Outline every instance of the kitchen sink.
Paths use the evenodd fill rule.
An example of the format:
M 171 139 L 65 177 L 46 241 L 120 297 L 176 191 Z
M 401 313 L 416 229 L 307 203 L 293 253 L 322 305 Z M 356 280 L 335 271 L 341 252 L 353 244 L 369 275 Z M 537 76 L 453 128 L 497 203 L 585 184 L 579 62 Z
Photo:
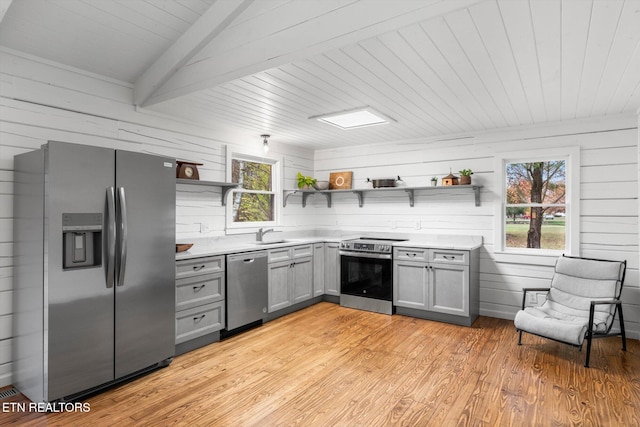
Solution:
M 268 245 L 286 243 L 295 242 L 295 240 L 282 239 L 280 240 L 274 240 L 258 242 L 255 242 L 256 245 Z

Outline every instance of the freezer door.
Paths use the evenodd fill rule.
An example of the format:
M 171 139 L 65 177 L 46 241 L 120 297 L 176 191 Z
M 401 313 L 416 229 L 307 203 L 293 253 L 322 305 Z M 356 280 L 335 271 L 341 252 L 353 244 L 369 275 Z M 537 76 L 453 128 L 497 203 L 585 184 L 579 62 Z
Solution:
M 173 356 L 175 349 L 175 160 L 161 157 L 118 150 L 116 154 L 116 209 L 119 220 L 118 231 L 119 252 L 116 256 L 115 347 L 115 376 L 119 378 L 150 366 Z
M 45 400 L 51 401 L 83 391 L 110 381 L 114 379 L 114 336 L 113 332 L 114 314 L 114 291 L 107 284 L 105 271 L 106 261 L 104 257 L 108 251 L 103 250 L 98 265 L 64 269 L 63 218 L 70 213 L 79 217 L 102 215 L 103 236 L 107 228 L 105 210 L 107 189 L 114 185 L 115 151 L 110 149 L 58 142 L 48 142 L 45 151 L 45 239 L 44 296 L 45 300 L 44 331 L 45 372 L 46 380 Z

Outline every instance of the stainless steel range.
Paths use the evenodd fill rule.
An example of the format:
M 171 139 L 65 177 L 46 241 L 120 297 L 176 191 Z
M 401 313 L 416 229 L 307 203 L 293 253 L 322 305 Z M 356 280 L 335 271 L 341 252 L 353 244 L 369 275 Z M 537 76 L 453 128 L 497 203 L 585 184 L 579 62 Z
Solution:
M 392 301 L 393 285 L 392 277 L 393 269 L 393 243 L 407 239 L 393 239 L 367 238 L 363 237 L 340 242 L 341 274 L 340 304 L 347 307 L 387 314 L 393 314 L 393 305 Z

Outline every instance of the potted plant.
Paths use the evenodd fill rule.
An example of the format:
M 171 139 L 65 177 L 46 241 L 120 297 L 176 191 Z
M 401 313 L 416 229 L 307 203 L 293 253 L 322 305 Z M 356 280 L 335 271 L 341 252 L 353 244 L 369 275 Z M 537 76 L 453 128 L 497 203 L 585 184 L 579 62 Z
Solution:
M 460 175 L 461 175 L 460 180 L 460 184 L 463 185 L 467 185 L 471 184 L 471 176 L 473 173 L 471 169 L 464 169 L 459 171 Z
M 309 189 L 313 187 L 316 183 L 317 181 L 318 180 L 310 176 L 305 176 L 298 172 L 297 177 L 297 185 L 299 189 Z
M 433 186 L 437 186 L 437 184 L 438 178 L 435 176 L 434 175 L 431 179 L 431 185 Z

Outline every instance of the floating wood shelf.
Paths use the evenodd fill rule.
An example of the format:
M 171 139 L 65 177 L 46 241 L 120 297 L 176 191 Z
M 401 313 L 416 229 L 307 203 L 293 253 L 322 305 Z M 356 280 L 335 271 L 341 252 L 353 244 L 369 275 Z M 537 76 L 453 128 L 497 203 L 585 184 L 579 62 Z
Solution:
M 204 186 L 212 186 L 221 187 L 222 191 L 221 196 L 221 203 L 224 207 L 228 192 L 235 188 L 239 188 L 239 185 L 235 183 L 222 182 L 208 181 L 197 180 L 187 179 L 181 179 L 179 178 L 175 180 L 177 184 L 199 185 Z
M 306 208 L 306 203 L 309 196 L 320 194 L 324 196 L 327 200 L 327 207 L 331 207 L 332 198 L 332 194 L 354 193 L 358 198 L 359 207 L 362 207 L 364 203 L 364 194 L 372 192 L 394 192 L 403 191 L 408 194 L 410 207 L 414 207 L 414 201 L 415 191 L 428 191 L 451 192 L 473 192 L 475 197 L 475 206 L 480 206 L 480 189 L 484 186 L 478 185 L 455 185 L 453 186 L 437 186 L 415 187 L 395 187 L 367 189 L 331 190 L 284 190 L 283 204 L 286 208 L 287 199 L 292 195 L 297 194 L 302 194 L 302 206 Z

